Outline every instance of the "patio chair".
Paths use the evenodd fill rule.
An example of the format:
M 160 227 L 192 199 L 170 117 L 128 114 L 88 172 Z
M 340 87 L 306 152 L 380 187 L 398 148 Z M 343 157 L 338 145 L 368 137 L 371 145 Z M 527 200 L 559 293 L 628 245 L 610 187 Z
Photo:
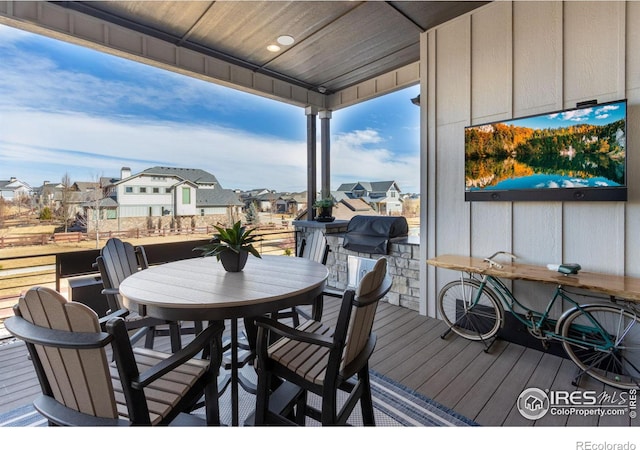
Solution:
M 185 424 L 185 416 L 190 419 L 195 417 L 187 415 L 204 394 L 207 424 L 219 424 L 217 376 L 220 362 L 220 349 L 223 327 L 219 324 L 210 325 L 178 353 L 168 354 L 144 348 L 132 348 L 123 318 L 112 315 L 99 319 L 96 313 L 84 304 L 68 301 L 56 291 L 45 287 L 35 287 L 27 291 L 14 308 L 14 316 L 6 320 L 6 327 L 14 336 L 25 341 L 43 392 L 34 401 L 34 406 L 48 421 L 50 425 L 67 426 L 100 426 L 167 425 L 178 418 Z M 211 359 L 194 358 L 206 348 L 211 353 Z M 191 426 L 198 420 L 189 420 Z
M 256 324 L 258 328 L 256 369 L 258 375 L 255 425 L 276 424 L 296 425 L 304 423 L 305 417 L 309 416 L 324 425 L 345 425 L 359 399 L 364 425 L 375 425 L 370 386 L 368 360 L 375 347 L 376 336 L 371 332 L 378 302 L 390 290 L 392 282 L 386 270 L 387 258 L 380 258 L 372 270 L 363 277 L 356 290 L 349 289 L 344 292 L 341 307 L 335 329 L 315 320 L 308 320 L 294 329 L 268 317 L 256 318 Z M 281 387 L 289 391 L 291 383 L 300 389 L 293 418 L 274 413 L 270 402 L 282 403 L 283 399 L 278 397 Z M 321 406 L 318 410 L 306 404 L 309 391 L 321 397 Z M 338 390 L 348 392 L 348 398 L 338 410 Z M 269 346 L 269 334 L 282 337 Z M 274 376 L 284 382 L 273 390 L 274 383 Z
M 327 260 L 330 249 L 325 236 L 321 230 L 314 230 L 301 240 L 297 250 L 297 256 L 315 261 L 320 263 L 326 265 Z M 318 321 L 321 320 L 324 300 L 322 295 L 328 295 L 339 298 L 342 293 L 334 290 L 326 289 L 323 294 L 314 299 L 312 305 L 310 314 L 307 309 L 296 306 L 279 311 L 273 316 L 279 320 L 290 319 L 294 327 L 299 326 L 301 317 L 306 320 L 313 319 Z M 247 343 L 243 348 L 255 351 L 251 347 L 255 346 L 256 338 L 256 328 L 253 322 L 255 318 L 244 318 L 245 329 L 244 332 Z
M 195 322 L 191 328 L 178 322 L 174 322 L 148 317 L 144 310 L 135 311 L 128 311 L 123 305 L 119 291 L 119 285 L 124 279 L 140 270 L 144 270 L 149 266 L 143 246 L 133 246 L 133 245 L 116 238 L 110 238 L 101 250 L 100 255 L 95 260 L 100 273 L 104 288 L 101 292 L 106 296 L 109 309 L 112 313 L 121 309 L 128 313 L 123 317 L 128 330 L 136 330 L 132 336 L 132 343 L 145 336 L 145 348 L 153 348 L 155 335 L 170 335 L 171 348 L 174 353 L 182 347 L 181 334 L 196 334 L 202 330 L 202 322 Z
M 320 263 L 326 265 L 329 254 L 331 250 L 327 242 L 325 234 L 320 230 L 315 230 L 301 240 L 297 256 L 313 260 Z M 313 301 L 310 315 L 305 309 L 298 307 L 293 308 L 293 314 L 292 314 L 294 326 L 298 326 L 300 318 L 309 319 L 320 321 L 322 316 L 324 300 L 322 296 L 327 295 L 339 298 L 343 293 L 328 288 Z

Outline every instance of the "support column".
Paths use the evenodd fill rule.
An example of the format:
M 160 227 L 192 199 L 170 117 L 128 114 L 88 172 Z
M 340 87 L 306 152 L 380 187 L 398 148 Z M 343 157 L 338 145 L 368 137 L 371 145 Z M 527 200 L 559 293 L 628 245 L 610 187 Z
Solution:
M 331 173 L 330 166 L 330 121 L 333 113 L 329 110 L 321 110 L 319 114 L 321 125 L 321 198 L 326 198 L 331 195 L 330 182 L 330 177 Z
M 317 108 L 312 106 L 305 107 L 305 113 L 307 117 L 307 206 L 307 220 L 315 220 L 315 208 L 312 207 L 316 199 L 317 186 L 316 175 L 317 170 L 316 149 L 317 144 L 316 139 L 316 124 Z

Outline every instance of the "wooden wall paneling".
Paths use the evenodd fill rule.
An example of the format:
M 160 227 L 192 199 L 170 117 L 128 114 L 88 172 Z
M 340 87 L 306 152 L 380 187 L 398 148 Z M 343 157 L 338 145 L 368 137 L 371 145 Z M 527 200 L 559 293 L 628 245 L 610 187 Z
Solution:
M 512 18 L 512 5 L 508 2 L 500 2 L 489 8 L 482 9 L 471 15 L 471 124 L 482 123 L 491 120 L 508 119 L 512 117 Z M 471 255 L 481 257 L 489 256 L 498 250 L 511 251 L 512 233 L 511 202 L 475 202 L 470 204 L 471 210 Z
M 628 94 L 627 117 L 627 161 L 628 199 L 626 203 L 625 246 L 626 250 L 625 259 L 625 275 L 640 277 L 640 162 L 640 90 L 634 89 Z M 632 51 L 640 51 L 637 47 Z
M 513 98 L 514 118 L 561 109 L 563 105 L 562 98 L 563 53 L 562 38 L 562 2 L 515 2 L 513 6 Z M 513 252 L 522 263 L 545 264 L 562 260 L 562 204 L 558 202 L 515 202 L 513 206 Z M 515 295 L 532 307 L 543 308 L 553 289 L 538 283 L 514 282 L 512 287 Z
M 626 41 L 625 45 L 626 51 L 626 65 L 625 86 L 628 100 L 633 98 L 637 100 L 640 96 L 640 81 L 640 2 L 634 1 L 627 3 L 625 16 L 626 22 L 625 26 L 626 34 Z
M 588 204 L 566 202 L 564 206 L 563 233 L 563 262 L 575 262 L 581 264 L 583 270 L 608 273 L 619 275 L 624 274 L 625 248 L 625 202 L 592 202 Z
M 516 202 L 513 208 L 514 219 L 513 228 L 513 252 L 518 258 L 519 262 L 530 264 L 543 265 L 562 262 L 562 202 Z M 514 282 L 512 287 L 514 294 L 518 298 L 525 301 L 527 305 L 537 308 L 544 308 L 553 291 L 554 286 L 544 285 L 540 283 L 520 282 Z
M 437 210 L 436 219 L 437 254 L 451 253 L 453 254 L 468 255 L 471 247 L 470 236 L 470 215 L 469 204 L 464 201 L 464 159 L 462 151 L 464 140 L 463 134 L 464 122 L 459 122 L 441 126 L 436 128 L 437 138 L 436 160 L 437 174 L 437 185 L 436 200 Z M 450 277 L 445 275 L 445 282 L 450 281 Z M 442 281 L 439 273 L 438 284 Z
M 471 15 L 471 122 L 475 124 L 496 120 L 511 118 L 512 78 L 512 37 L 511 2 L 500 2 L 492 8 L 484 8 Z
M 562 109 L 563 105 L 562 84 L 562 2 L 515 2 L 513 6 L 513 117 L 520 117 Z
M 437 29 L 436 70 L 436 98 L 432 100 L 436 101 L 436 126 L 469 120 L 470 87 L 469 76 L 471 70 L 470 63 L 470 17 L 467 16 L 460 20 L 454 20 L 442 27 Z
M 571 49 L 564 52 L 564 91 L 565 107 L 573 107 L 579 101 L 597 99 L 600 103 L 618 99 L 623 95 L 624 63 L 625 27 L 624 20 L 625 2 L 595 2 L 564 2 L 564 49 Z
M 624 57 L 625 45 L 623 37 L 625 26 L 624 20 L 625 4 L 621 2 L 564 2 L 564 79 L 565 107 L 575 106 L 575 102 L 587 99 L 596 99 L 600 102 L 614 100 L 624 96 L 624 92 L 621 88 L 621 78 L 625 72 Z M 564 206 L 563 235 L 563 260 L 577 262 L 586 270 L 620 274 L 624 274 L 625 248 L 625 203 L 595 202 L 588 203 L 566 202 Z
M 625 275 L 640 277 L 640 218 L 640 82 L 640 25 L 640 2 L 628 2 L 626 10 L 626 78 L 626 97 L 628 101 L 627 110 L 627 160 L 628 200 L 626 204 L 625 227 L 626 231 L 625 242 L 626 251 L 625 258 Z
M 470 113 L 470 17 L 466 17 L 462 20 L 456 20 L 437 30 L 435 45 L 435 99 L 436 111 L 433 125 L 435 133 L 434 148 L 428 149 L 435 154 L 435 218 L 436 254 L 449 253 L 468 254 L 470 247 L 470 234 L 469 205 L 464 200 L 464 126 L 468 124 Z M 457 276 L 456 272 L 440 270 L 437 275 L 437 292 L 446 283 Z

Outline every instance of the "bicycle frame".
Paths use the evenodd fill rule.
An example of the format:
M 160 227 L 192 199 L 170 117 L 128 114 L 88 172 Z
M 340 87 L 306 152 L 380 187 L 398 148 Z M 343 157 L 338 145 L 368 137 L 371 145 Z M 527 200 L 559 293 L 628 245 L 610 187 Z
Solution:
M 559 341 L 567 341 L 577 345 L 584 345 L 599 351 L 605 352 L 616 345 L 607 331 L 602 328 L 595 318 L 583 309 L 582 305 L 569 296 L 565 291 L 562 285 L 557 285 L 553 296 L 547 304 L 543 312 L 530 309 L 518 301 L 510 290 L 501 279 L 490 275 L 483 275 L 479 277 L 473 273 L 469 273 L 469 278 L 479 280 L 480 284 L 476 298 L 472 300 L 471 307 L 477 305 L 484 289 L 491 289 L 498 297 L 503 307 L 507 309 L 516 319 L 530 330 L 532 334 L 541 339 L 551 339 Z M 580 310 L 591 323 L 592 327 L 584 325 L 579 330 L 586 334 L 595 332 L 603 338 L 605 345 L 585 342 L 585 340 L 562 336 L 560 330 L 563 319 L 576 310 Z M 566 301 L 573 306 L 563 310 L 561 317 L 556 320 L 550 318 L 551 310 L 558 300 Z M 526 318 L 514 310 L 515 305 L 519 308 L 528 312 Z M 465 276 L 461 274 L 461 282 Z

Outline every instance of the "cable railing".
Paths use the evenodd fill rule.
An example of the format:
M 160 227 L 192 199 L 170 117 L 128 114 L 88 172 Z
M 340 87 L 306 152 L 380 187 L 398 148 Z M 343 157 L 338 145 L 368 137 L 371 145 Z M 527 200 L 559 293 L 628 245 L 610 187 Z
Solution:
M 60 249 L 39 252 L 32 249 L 29 255 L 0 256 L 0 310 L 7 314 L 7 310 L 17 297 L 28 288 L 38 285 L 49 285 L 61 291 L 61 280 L 97 272 L 92 266 L 97 254 L 96 248 L 79 249 L 75 247 L 65 247 L 65 243 L 60 243 Z M 191 256 L 192 248 L 209 239 L 215 230 L 209 226 L 210 229 L 201 229 L 199 233 L 181 233 L 186 237 L 184 241 L 173 239 L 169 242 L 163 242 L 159 239 L 152 243 L 142 234 L 132 232 L 112 233 L 101 233 L 99 247 L 110 237 L 117 237 L 123 240 L 128 240 L 135 245 L 144 245 L 147 252 L 155 257 L 155 261 L 149 260 L 150 264 L 159 263 Z M 280 255 L 295 255 L 295 232 L 290 229 L 257 230 L 255 246 L 261 254 Z M 0 321 L 4 314 L 0 313 Z M 73 245 L 74 240 L 68 245 Z M 176 250 L 179 245 L 180 251 Z

